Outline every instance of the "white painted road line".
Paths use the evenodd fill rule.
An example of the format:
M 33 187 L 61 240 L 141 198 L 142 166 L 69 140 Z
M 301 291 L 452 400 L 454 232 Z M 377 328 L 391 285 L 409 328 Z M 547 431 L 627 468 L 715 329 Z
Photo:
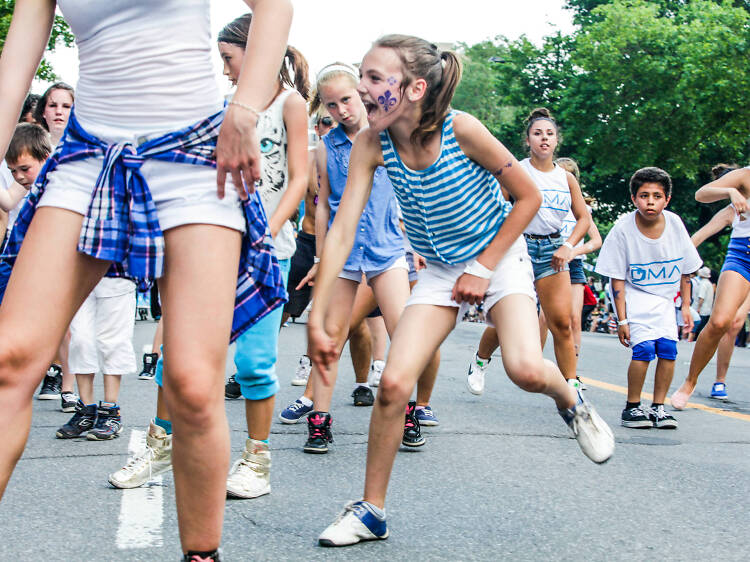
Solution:
M 121 490 L 122 496 L 116 540 L 117 549 L 135 549 L 162 546 L 163 542 L 162 528 L 164 518 L 162 476 L 157 476 L 150 484 L 140 488 Z M 143 450 L 145 442 L 145 432 L 141 430 L 132 430 L 129 445 L 129 452 L 131 456 Z

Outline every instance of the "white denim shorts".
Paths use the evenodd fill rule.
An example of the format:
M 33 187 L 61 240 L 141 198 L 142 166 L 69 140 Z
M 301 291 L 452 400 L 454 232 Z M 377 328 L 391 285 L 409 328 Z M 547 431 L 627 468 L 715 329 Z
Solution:
M 491 278 L 484 300 L 484 311 L 488 313 L 495 304 L 505 297 L 512 294 L 520 294 L 527 295 L 536 303 L 536 295 L 534 287 L 534 275 L 531 261 L 528 255 L 524 238 L 520 238 L 512 245 L 496 267 Z M 425 304 L 458 308 L 457 323 L 461 321 L 470 304 L 466 303 L 458 303 L 452 299 L 452 292 L 456 282 L 463 273 L 468 262 L 451 265 L 429 261 L 426 268 L 418 271 L 418 281 L 414 287 L 406 305 Z M 492 325 L 489 313 L 486 321 Z
M 186 224 L 213 224 L 244 232 L 245 224 L 241 203 L 231 178 L 227 177 L 224 199 L 218 199 L 216 182 L 217 174 L 215 169 L 207 166 L 159 161 L 151 159 L 143 163 L 141 171 L 147 183 L 157 210 L 157 214 L 162 231 Z M 64 163 L 48 175 L 49 182 L 38 206 L 45 206 L 63 208 L 85 216 L 90 205 L 94 187 L 103 165 L 103 158 L 89 158 L 82 160 Z M 154 138 L 163 133 L 137 135 L 104 126 L 81 124 L 86 131 L 107 143 L 132 142 L 137 145 L 139 139 Z
M 403 269 L 409 272 L 409 266 L 406 260 L 406 257 L 402 255 L 389 265 L 382 269 L 370 271 L 352 270 L 342 270 L 338 277 L 344 279 L 346 279 L 360 283 L 362 279 L 363 273 L 368 284 L 376 277 L 387 271 L 394 269 Z
M 104 277 L 82 304 L 70 324 L 71 339 L 69 350 L 69 370 L 75 374 L 86 374 L 99 372 L 112 375 L 122 375 L 134 372 L 137 368 L 132 341 L 134 328 L 136 301 L 135 284 L 129 280 Z

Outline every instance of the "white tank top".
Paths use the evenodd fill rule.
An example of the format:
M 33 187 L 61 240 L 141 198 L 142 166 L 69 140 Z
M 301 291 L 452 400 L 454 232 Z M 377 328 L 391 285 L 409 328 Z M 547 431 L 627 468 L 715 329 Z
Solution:
M 262 158 L 262 178 L 258 191 L 268 219 L 275 212 L 288 186 L 288 137 L 283 118 L 283 110 L 285 102 L 295 90 L 288 89 L 280 93 L 266 110 L 261 113 L 258 119 L 257 128 Z M 296 240 L 294 234 L 294 226 L 287 219 L 274 239 L 274 245 L 278 259 L 290 259 L 296 251 Z
M 745 220 L 740 220 L 740 216 L 735 213 L 735 215 L 732 224 L 732 231 L 731 238 L 741 238 L 750 237 L 750 214 L 746 212 L 742 215 Z M 750 199 L 748 199 L 748 206 L 750 206 Z M 750 169 L 750 166 L 749 166 L 744 169 Z
M 540 209 L 529 224 L 524 232 L 525 234 L 548 235 L 560 231 L 566 216 L 571 211 L 571 198 L 566 171 L 556 164 L 553 170 L 549 172 L 542 172 L 533 167 L 528 157 L 519 163 L 529 174 L 543 196 L 543 200 Z
M 82 125 L 103 125 L 134 133 L 168 132 L 193 123 L 220 110 L 223 103 L 211 62 L 211 49 L 215 47 L 211 40 L 209 10 L 209 0 L 58 0 L 58 5 L 76 37 L 79 54 L 79 79 L 76 91 L 75 112 Z

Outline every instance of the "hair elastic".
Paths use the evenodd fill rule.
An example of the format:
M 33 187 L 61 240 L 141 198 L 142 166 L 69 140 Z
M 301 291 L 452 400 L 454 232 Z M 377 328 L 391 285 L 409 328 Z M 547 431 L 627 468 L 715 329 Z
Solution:
M 359 81 L 360 77 L 358 72 L 352 67 L 348 65 L 340 63 L 333 63 L 323 67 L 317 75 L 316 81 L 320 81 L 322 77 L 330 73 L 335 72 L 343 72 L 349 74 Z

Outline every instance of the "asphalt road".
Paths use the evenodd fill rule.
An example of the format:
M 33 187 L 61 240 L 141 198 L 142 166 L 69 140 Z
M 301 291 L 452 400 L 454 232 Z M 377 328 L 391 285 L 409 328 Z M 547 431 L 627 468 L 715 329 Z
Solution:
M 539 560 L 562 559 L 611 560 L 747 560 L 750 544 L 750 385 L 750 350 L 737 350 L 729 373 L 728 388 L 732 401 L 725 404 L 708 399 L 715 363 L 704 373 L 692 402 L 709 407 L 678 412 L 679 430 L 632 430 L 619 426 L 629 353 L 612 336 L 585 334 L 579 374 L 590 381 L 587 396 L 614 430 L 618 442 L 614 458 L 604 466 L 594 465 L 581 454 L 548 398 L 520 392 L 504 375 L 499 357 L 492 362 L 484 396 L 476 397 L 465 390 L 465 374 L 483 326 L 463 323 L 446 341 L 432 404 L 442 425 L 425 429 L 427 446 L 398 454 L 387 503 L 390 539 L 336 550 L 318 548 L 316 538 L 347 501 L 361 497 L 370 409 L 351 406 L 352 372 L 348 354 L 344 359 L 333 405 L 335 442 L 329 455 L 304 455 L 301 450 L 306 436 L 306 426 L 274 424 L 272 431 L 272 494 L 252 500 L 227 500 L 223 546 L 224 560 L 283 560 L 306 559 Z M 108 442 L 55 440 L 54 431 L 68 419 L 53 401 L 34 401 L 34 417 L 28 445 L 0 506 L 0 560 L 177 560 L 180 555 L 171 473 L 147 489 L 124 491 L 110 488 L 106 476 L 125 462 L 154 413 L 156 386 L 132 376 L 123 381 L 121 400 L 125 428 L 121 438 Z M 305 343 L 304 324 L 283 329 L 280 341 L 278 411 L 301 393 L 289 383 Z M 232 456 L 236 458 L 244 445 L 244 407 L 240 400 L 226 402 L 232 434 Z M 675 388 L 684 377 L 692 348 L 680 343 Z M 152 338 L 154 323 L 137 323 L 136 351 Z M 653 366 L 645 387 L 651 390 Z M 544 354 L 552 357 L 550 341 Z

